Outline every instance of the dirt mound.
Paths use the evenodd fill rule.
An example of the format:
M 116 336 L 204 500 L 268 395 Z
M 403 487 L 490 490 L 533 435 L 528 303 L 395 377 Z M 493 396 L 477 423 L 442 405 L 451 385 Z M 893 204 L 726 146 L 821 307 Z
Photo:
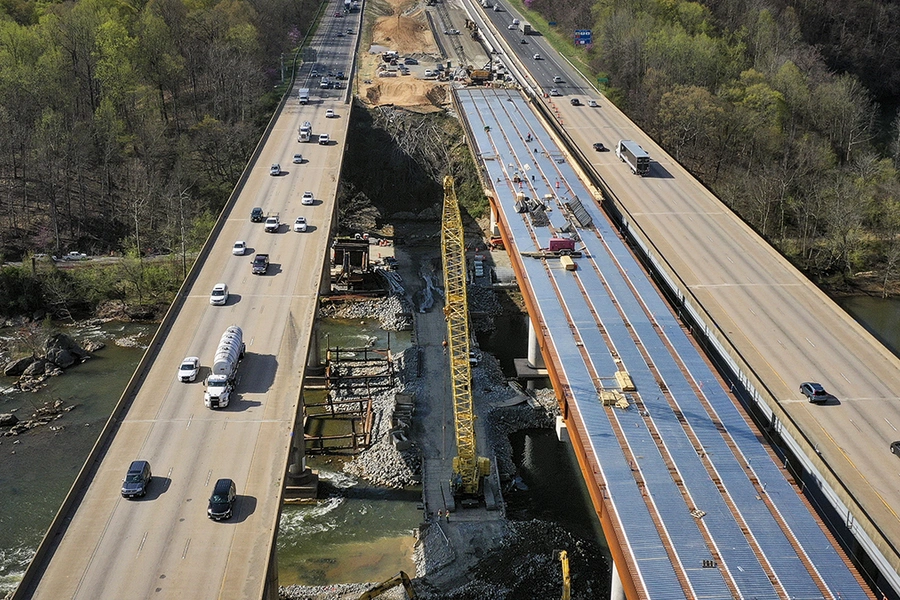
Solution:
M 429 54 L 440 55 L 432 33 L 421 11 L 418 11 L 409 15 L 396 15 L 381 17 L 376 20 L 373 30 L 372 43 L 390 48 L 402 54 Z
M 447 93 L 444 85 L 436 84 L 431 81 L 425 81 L 405 76 L 394 78 L 382 78 L 367 86 L 362 87 L 361 92 L 367 103 L 375 106 L 388 105 L 411 107 L 434 106 L 438 108 L 447 98 Z

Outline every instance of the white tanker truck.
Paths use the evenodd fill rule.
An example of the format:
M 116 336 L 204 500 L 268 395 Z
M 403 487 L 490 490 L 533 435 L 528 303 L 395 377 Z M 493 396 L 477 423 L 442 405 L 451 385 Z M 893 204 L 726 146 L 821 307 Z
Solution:
M 242 331 L 240 327 L 232 324 L 223 334 L 216 351 L 211 373 L 207 379 L 204 401 L 206 408 L 224 408 L 228 406 L 230 395 L 233 390 L 238 366 L 245 353 L 245 345 L 242 338 Z

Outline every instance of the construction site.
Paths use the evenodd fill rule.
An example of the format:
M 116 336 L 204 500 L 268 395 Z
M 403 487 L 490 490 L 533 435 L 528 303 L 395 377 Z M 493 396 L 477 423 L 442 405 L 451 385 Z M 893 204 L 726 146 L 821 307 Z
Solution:
M 336 582 L 327 586 L 289 586 L 281 589 L 282 598 L 444 598 L 567 597 L 574 578 L 585 597 L 608 594 L 609 568 L 604 551 L 590 530 L 579 538 L 550 521 L 508 519 L 503 495 L 516 477 L 509 437 L 515 431 L 539 428 L 552 431 L 558 412 L 553 390 L 510 386 L 496 360 L 476 346 L 471 308 L 480 322 L 499 306 L 491 286 L 508 287 L 510 282 L 495 282 L 504 261 L 502 240 L 461 214 L 453 179 L 435 177 L 441 167 L 419 157 L 421 167 L 444 185 L 417 207 L 394 206 L 374 195 L 340 221 L 345 235 L 336 239 L 331 247 L 331 297 L 323 299 L 322 316 L 381 318 L 385 328 L 412 329 L 412 347 L 402 350 L 388 348 L 341 348 L 321 341 L 322 373 L 305 381 L 304 429 L 307 455 L 340 455 L 348 458 L 344 470 L 377 485 L 421 489 L 421 522 L 416 530 L 415 572 L 401 572 L 381 582 Z M 457 31 L 449 10 L 460 10 L 443 2 L 420 5 L 394 1 L 375 7 L 382 13 L 364 34 L 371 51 L 361 53 L 357 97 L 377 115 L 390 115 L 378 123 L 389 129 L 395 143 L 414 159 L 423 152 L 403 145 L 428 143 L 428 135 L 403 136 L 402 127 L 424 128 L 403 115 L 437 115 L 449 108 L 449 85 L 507 86 L 506 75 L 494 65 L 475 38 L 475 25 L 467 19 Z M 442 37 L 451 47 L 443 47 L 431 33 L 459 31 Z

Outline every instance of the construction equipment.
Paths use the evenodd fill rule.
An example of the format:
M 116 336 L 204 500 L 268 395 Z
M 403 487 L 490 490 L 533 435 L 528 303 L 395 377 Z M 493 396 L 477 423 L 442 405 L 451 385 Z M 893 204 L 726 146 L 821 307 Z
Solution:
M 490 459 L 476 456 L 476 448 L 470 362 L 470 338 L 468 321 L 465 244 L 462 222 L 452 177 L 446 176 L 444 180 L 444 198 L 442 218 L 442 254 L 446 304 L 444 309 L 448 333 L 448 349 L 455 417 L 457 455 L 453 460 L 453 473 L 451 481 L 451 491 L 455 499 L 459 498 L 463 506 L 476 506 L 483 494 L 483 478 L 490 473 Z
M 409 599 L 413 599 L 417 598 L 410 579 L 404 571 L 400 571 L 397 575 L 377 585 L 371 589 L 363 593 L 358 600 L 370 600 L 399 585 L 403 586 Z
M 571 582 L 567 552 L 563 549 L 559 554 L 559 559 L 561 563 L 562 573 L 562 593 L 561 600 L 570 600 L 571 596 Z

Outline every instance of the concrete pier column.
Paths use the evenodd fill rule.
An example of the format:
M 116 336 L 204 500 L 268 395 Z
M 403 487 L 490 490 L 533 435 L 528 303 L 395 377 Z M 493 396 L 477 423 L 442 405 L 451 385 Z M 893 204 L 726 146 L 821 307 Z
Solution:
M 291 500 L 316 498 L 318 485 L 318 473 L 307 466 L 305 455 L 305 440 L 303 418 L 303 397 L 301 392 L 297 416 L 291 436 L 291 445 L 290 462 L 287 472 L 285 491 L 285 501 Z
M 611 583 L 610 600 L 626 600 L 624 589 L 615 563 L 610 557 L 611 565 Z
M 306 375 L 323 375 L 325 370 L 321 360 L 319 326 L 317 319 L 313 324 L 310 338 L 310 344 L 307 356 L 306 367 Z
M 295 430 L 292 434 L 291 442 L 292 446 L 291 457 L 292 457 L 288 472 L 293 477 L 299 477 L 304 475 L 307 469 L 305 458 L 305 448 L 304 437 L 302 429 L 298 431 L 295 427 Z
M 538 337 L 531 319 L 529 319 L 528 346 L 528 351 L 527 358 L 529 366 L 536 369 L 542 369 L 546 367 L 540 350 L 540 346 Z
M 492 203 L 490 211 L 490 235 L 495 236 L 500 234 L 498 224 L 497 214 L 497 210 Z

